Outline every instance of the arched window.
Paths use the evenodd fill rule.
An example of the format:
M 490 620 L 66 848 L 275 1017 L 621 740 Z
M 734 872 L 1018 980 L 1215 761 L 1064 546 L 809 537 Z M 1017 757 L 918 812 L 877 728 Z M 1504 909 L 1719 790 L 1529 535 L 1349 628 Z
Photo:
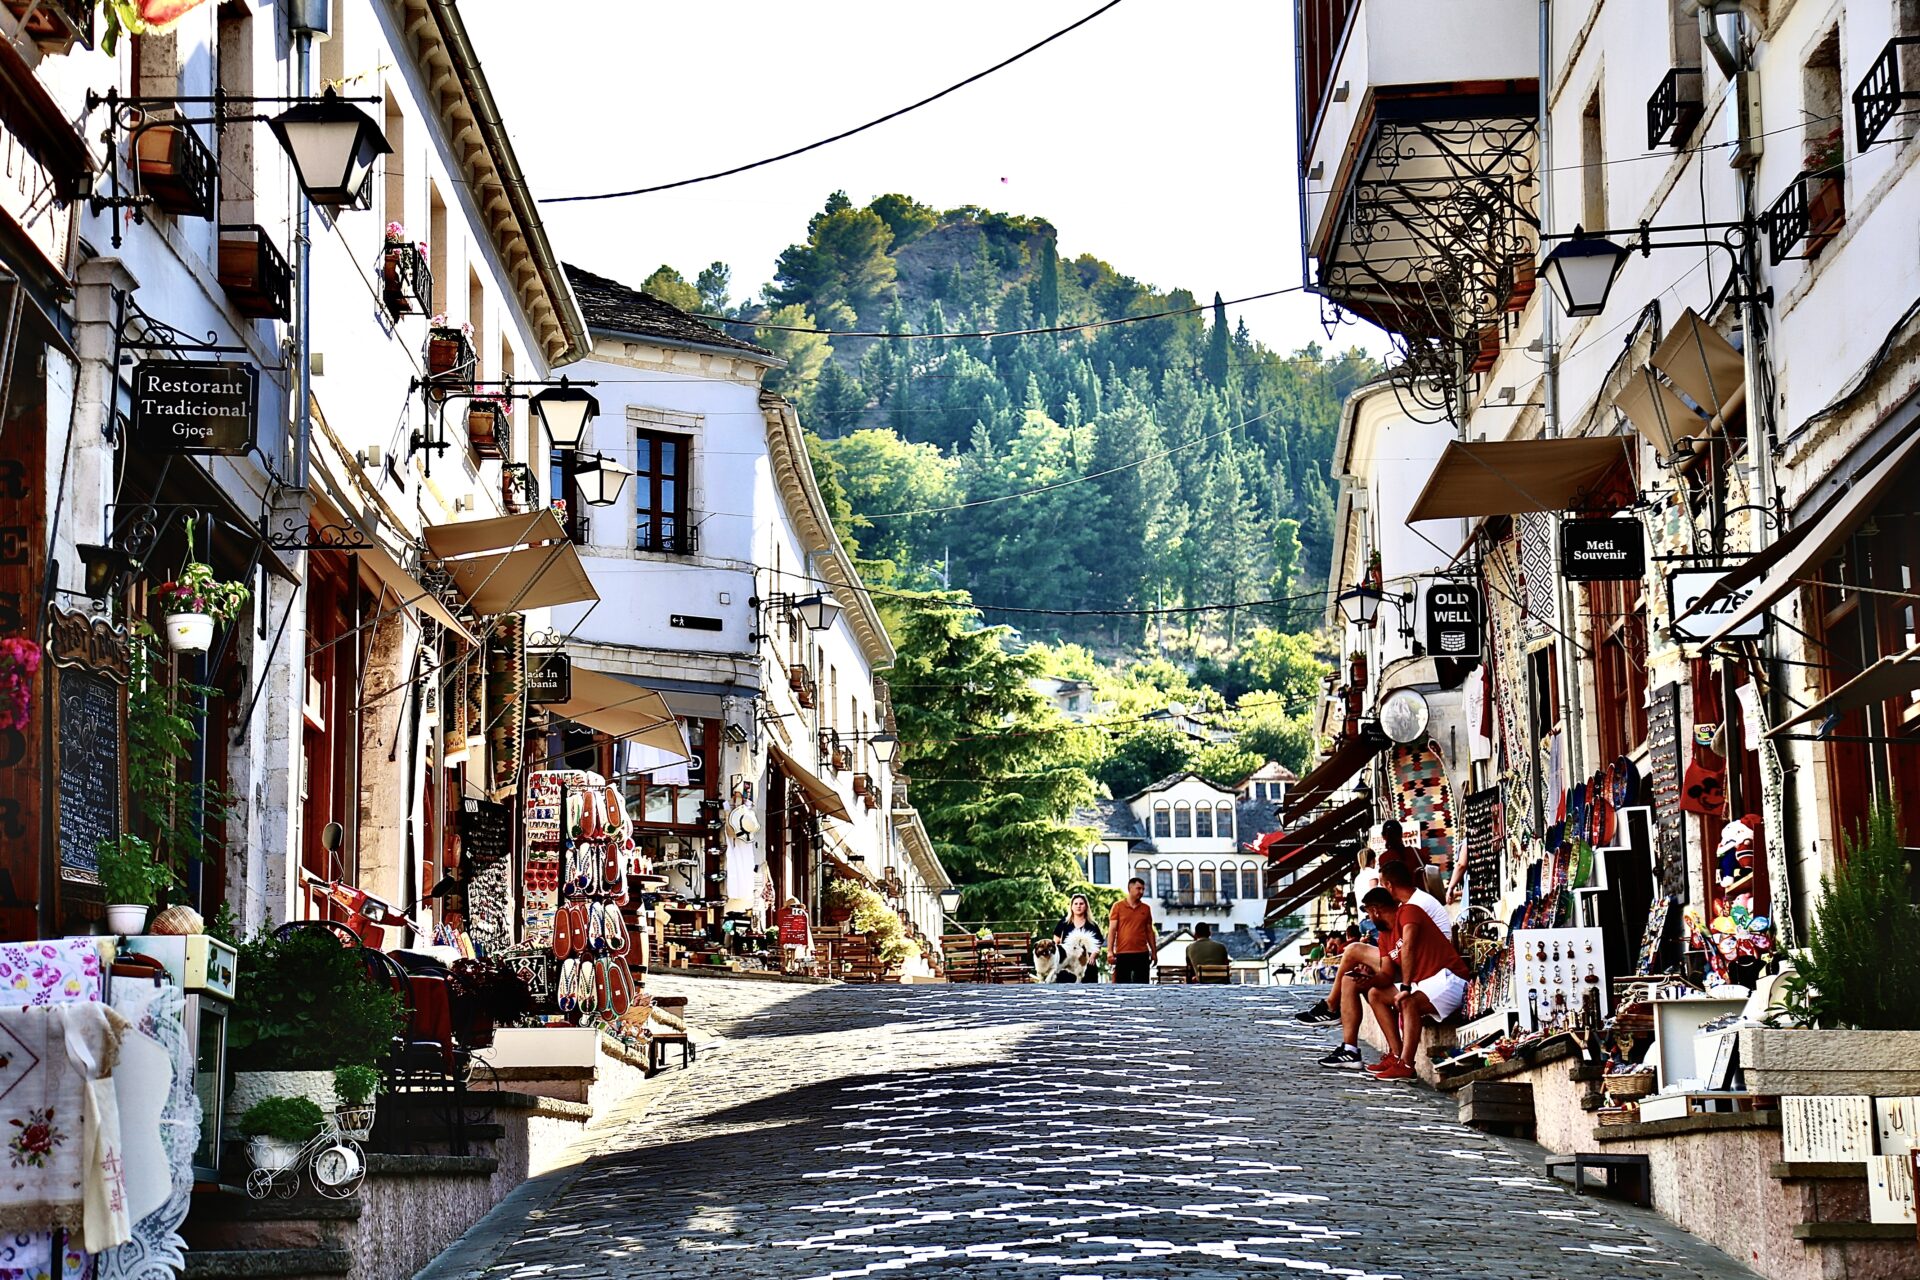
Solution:
M 1197 806 L 1195 814 L 1195 836 L 1199 838 L 1213 838 L 1213 812 L 1210 806 L 1203 802 Z
M 1192 863 L 1183 861 L 1175 867 L 1175 892 L 1184 903 L 1192 903 L 1194 888 L 1194 868 Z
M 1143 881 L 1147 886 L 1151 887 L 1153 879 L 1152 864 L 1145 860 L 1140 860 L 1134 866 L 1133 875 Z
M 1229 904 L 1239 897 L 1237 884 L 1238 870 L 1236 866 L 1230 863 L 1221 865 L 1219 876 L 1219 898 Z
M 1089 882 L 1098 885 L 1106 885 L 1111 883 L 1111 849 L 1103 843 L 1093 847 L 1090 858 Z
M 1168 838 L 1171 834 L 1171 813 L 1169 804 L 1165 801 L 1155 801 L 1153 815 L 1153 833 L 1156 838 Z
M 1173 839 L 1187 839 L 1192 837 L 1192 813 L 1191 806 L 1183 800 L 1175 805 L 1173 813 Z
M 1197 889 L 1201 901 L 1211 901 L 1217 897 L 1215 866 L 1209 862 L 1202 862 L 1199 867 Z M 1207 811 L 1202 809 L 1202 814 Z
M 1157 867 L 1155 871 L 1155 883 L 1154 888 L 1157 895 L 1163 899 L 1170 898 L 1174 891 L 1174 874 L 1171 866 L 1163 864 Z
M 1228 802 L 1223 801 L 1218 803 L 1216 810 L 1217 814 L 1216 829 L 1218 836 L 1228 840 L 1233 840 L 1235 827 L 1233 806 Z

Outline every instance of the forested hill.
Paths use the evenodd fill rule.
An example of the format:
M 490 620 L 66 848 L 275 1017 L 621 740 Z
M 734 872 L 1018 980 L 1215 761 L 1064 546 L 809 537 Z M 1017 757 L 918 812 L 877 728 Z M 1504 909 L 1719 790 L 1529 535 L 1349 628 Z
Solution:
M 1147 619 L 996 614 L 993 605 L 1055 610 L 1168 608 L 1289 596 L 1324 579 L 1334 506 L 1328 466 L 1342 398 L 1375 370 L 1364 354 L 1277 353 L 1258 344 L 1218 306 L 1184 315 L 1063 333 L 941 340 L 835 338 L 756 327 L 751 336 L 789 361 L 772 385 L 800 403 L 803 421 L 821 437 L 817 459 L 824 487 L 839 487 L 851 508 L 850 528 L 873 581 L 967 589 L 993 620 L 1016 624 L 1028 637 L 1130 647 L 1149 639 L 1203 656 L 1230 652 L 1257 624 L 1312 627 L 1314 610 L 1224 611 L 1186 615 L 1159 635 Z M 779 261 L 775 279 L 754 302 L 730 305 L 726 267 L 715 263 L 691 284 L 664 266 L 644 287 L 678 305 L 771 325 L 901 333 L 958 333 L 1080 325 L 1194 307 L 1188 290 L 1157 291 L 1090 255 L 1062 261 L 1050 223 L 971 207 L 936 211 L 903 195 L 886 195 L 861 208 L 837 192 Z M 1058 484 L 1036 495 L 984 501 Z

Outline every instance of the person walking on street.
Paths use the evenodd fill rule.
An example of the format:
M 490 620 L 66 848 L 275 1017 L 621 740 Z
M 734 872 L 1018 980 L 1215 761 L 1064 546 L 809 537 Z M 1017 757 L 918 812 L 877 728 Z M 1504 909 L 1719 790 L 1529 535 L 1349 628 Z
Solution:
M 1064 961 L 1052 980 L 1058 983 L 1092 983 L 1097 981 L 1098 967 L 1094 963 L 1106 940 L 1091 916 L 1089 901 L 1085 894 L 1076 893 L 1071 896 L 1069 912 L 1056 926 L 1054 936 L 1061 945 Z M 1084 965 L 1076 973 L 1077 953 L 1085 947 Z
M 1109 955 L 1115 983 L 1147 983 L 1153 954 L 1156 932 L 1151 908 L 1144 900 L 1146 881 L 1137 876 L 1129 880 L 1124 897 L 1114 903 L 1110 910 L 1108 936 Z

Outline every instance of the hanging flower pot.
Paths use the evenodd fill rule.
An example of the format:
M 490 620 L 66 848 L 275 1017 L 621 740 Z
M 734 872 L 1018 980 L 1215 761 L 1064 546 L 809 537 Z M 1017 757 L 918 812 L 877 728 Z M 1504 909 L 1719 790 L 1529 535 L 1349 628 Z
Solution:
M 271 1173 L 277 1173 L 292 1168 L 299 1159 L 304 1145 L 262 1135 L 248 1139 L 248 1152 L 254 1168 Z
M 390 316 L 396 319 L 407 314 L 426 314 L 432 309 L 433 279 L 427 263 L 428 245 L 410 239 L 404 225 L 391 221 L 386 227 L 381 266 L 382 300 Z
M 428 381 L 434 385 L 436 398 L 443 398 L 448 390 L 471 387 L 474 377 L 476 358 L 472 340 L 472 326 L 464 323 L 455 328 L 444 315 L 437 315 L 430 320 L 428 337 L 423 354 Z
M 190 560 L 177 578 L 163 584 L 153 592 L 156 602 L 165 612 L 165 634 L 172 651 L 191 653 L 205 652 L 210 646 L 215 622 L 231 623 L 251 596 L 245 583 L 220 581 L 208 564 Z
M 183 612 L 166 614 L 164 628 L 169 647 L 176 653 L 204 653 L 210 648 L 214 629 L 214 619 L 210 614 L 197 612 Z
M 32 707 L 33 679 L 41 666 L 42 654 L 41 647 L 26 637 L 10 637 L 0 641 L 0 729 L 24 729 L 28 724 Z

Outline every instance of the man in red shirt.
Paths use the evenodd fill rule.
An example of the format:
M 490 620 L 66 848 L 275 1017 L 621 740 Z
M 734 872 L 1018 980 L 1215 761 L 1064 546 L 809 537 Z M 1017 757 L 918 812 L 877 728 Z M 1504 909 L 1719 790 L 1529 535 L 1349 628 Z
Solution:
M 1361 903 L 1363 912 L 1379 928 L 1378 945 L 1350 941 L 1342 952 L 1333 987 L 1325 1003 L 1296 1016 L 1301 1021 L 1313 1022 L 1328 1021 L 1336 1014 L 1342 1025 L 1342 1045 L 1317 1060 L 1324 1067 L 1357 1069 L 1365 1065 L 1358 1048 L 1359 1027 L 1369 991 L 1377 987 L 1390 986 L 1396 969 L 1385 953 L 1395 943 L 1395 902 L 1378 887 L 1369 891 Z M 1315 1012 L 1323 1008 L 1330 1012 L 1326 1016 Z
M 1467 992 L 1468 965 L 1425 908 L 1413 901 L 1416 892 L 1408 877 L 1398 875 L 1384 878 L 1385 890 L 1398 905 L 1395 919 L 1396 939 L 1385 955 L 1398 966 L 1398 987 L 1376 987 L 1368 995 L 1389 1046 L 1389 1054 L 1370 1070 L 1379 1079 L 1411 1078 L 1416 1074 L 1412 1065 L 1418 1050 L 1424 1019 L 1442 1022 L 1459 1010 Z
M 1155 946 L 1156 934 L 1151 907 L 1143 901 L 1146 885 L 1144 878 L 1134 877 L 1128 883 L 1125 896 L 1111 906 L 1107 937 L 1110 959 L 1116 983 L 1146 983 Z

